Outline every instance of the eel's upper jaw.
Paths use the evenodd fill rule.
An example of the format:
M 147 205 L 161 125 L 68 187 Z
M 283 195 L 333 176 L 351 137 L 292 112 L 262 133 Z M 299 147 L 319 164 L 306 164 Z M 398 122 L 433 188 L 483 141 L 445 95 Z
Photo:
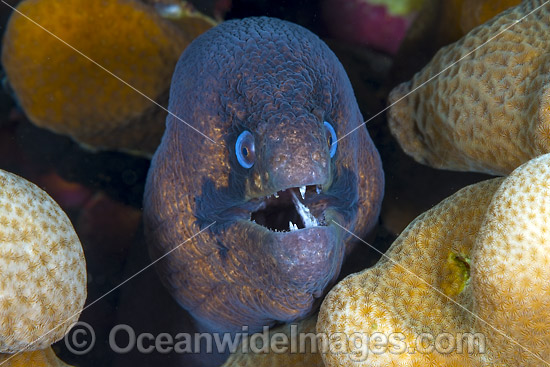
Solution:
M 321 185 L 309 185 L 305 186 L 292 187 L 278 191 L 266 197 L 254 199 L 258 204 L 256 208 L 250 213 L 250 219 L 254 224 L 259 226 L 266 230 L 273 232 L 290 232 L 317 227 L 327 226 L 324 214 L 327 204 L 326 198 L 322 191 Z

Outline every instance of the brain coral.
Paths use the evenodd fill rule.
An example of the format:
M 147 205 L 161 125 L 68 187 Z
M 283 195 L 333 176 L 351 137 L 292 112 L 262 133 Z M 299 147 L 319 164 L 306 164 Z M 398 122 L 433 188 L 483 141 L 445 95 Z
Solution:
M 156 149 L 164 129 L 166 112 L 125 84 L 26 18 L 14 12 L 9 21 L 3 40 L 2 61 L 9 81 L 21 106 L 34 124 L 71 137 L 89 148 L 124 150 L 149 155 Z M 132 0 L 103 1 L 99 0 L 25 0 L 16 9 L 132 86 L 161 105 L 166 106 L 172 73 L 179 56 L 188 43 L 198 34 L 191 34 L 189 27 L 185 31 L 157 14 L 153 8 Z M 205 21 L 201 20 L 197 33 L 204 31 Z
M 386 338 L 386 348 L 378 349 L 372 344 L 382 339 L 368 340 L 370 349 L 353 349 L 353 344 L 345 344 L 341 349 L 322 355 L 326 366 L 543 366 L 550 357 L 550 239 L 549 232 L 550 194 L 550 153 L 532 160 L 517 169 L 506 179 L 498 178 L 466 187 L 417 218 L 408 226 L 377 265 L 346 278 L 331 290 L 322 304 L 316 331 L 331 334 L 343 332 L 348 336 L 358 332 L 370 337 L 379 332 Z
M 46 348 L 64 336 L 69 326 L 77 320 L 86 298 L 86 268 L 81 244 L 67 216 L 55 202 L 43 191 L 33 184 L 13 174 L 0 170 L 0 353 L 12 353 L 23 349 L 34 350 Z
M 548 71 L 550 67 L 550 55 L 547 51 L 550 46 L 550 6 L 542 6 L 543 0 L 526 0 L 473 30 L 459 41 L 440 50 L 426 67 L 414 76 L 412 80 L 396 87 L 390 94 L 389 101 L 393 105 L 389 112 L 389 124 L 392 132 L 404 150 L 419 162 L 438 168 L 499 174 L 506 174 L 530 159 L 550 151 L 550 102 L 548 86 Z M 470 55 L 443 72 L 449 66 L 472 51 Z

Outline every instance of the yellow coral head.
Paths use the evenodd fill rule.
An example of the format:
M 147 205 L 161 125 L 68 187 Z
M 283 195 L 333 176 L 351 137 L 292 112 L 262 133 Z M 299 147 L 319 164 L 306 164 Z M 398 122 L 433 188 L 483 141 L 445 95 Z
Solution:
M 0 353 L 12 353 L 21 350 L 35 350 L 45 348 L 63 337 L 68 329 L 78 318 L 86 298 L 86 269 L 82 247 L 69 219 L 59 206 L 43 191 L 33 184 L 13 174 L 0 170 Z
M 343 280 L 327 296 L 322 305 L 316 331 L 331 335 L 339 334 L 346 336 L 345 342 L 339 351 L 329 350 L 323 357 L 326 366 L 458 366 L 546 366 L 550 356 L 550 216 L 550 153 L 529 161 L 517 169 L 507 179 L 493 179 L 464 188 L 417 218 L 406 228 L 377 265 Z M 370 337 L 378 332 L 387 343 L 377 350 L 371 338 L 362 360 L 356 360 L 359 355 L 347 337 L 355 333 Z
M 8 79 L 24 111 L 34 124 L 71 137 L 88 147 L 137 151 L 152 154 L 159 142 L 163 131 L 166 113 L 143 95 L 163 105 L 167 104 L 169 88 L 173 69 L 181 53 L 190 40 L 172 24 L 155 13 L 154 9 L 136 1 L 128 0 L 105 1 L 95 0 L 27 0 L 21 2 L 9 20 L 3 41 L 2 60 Z

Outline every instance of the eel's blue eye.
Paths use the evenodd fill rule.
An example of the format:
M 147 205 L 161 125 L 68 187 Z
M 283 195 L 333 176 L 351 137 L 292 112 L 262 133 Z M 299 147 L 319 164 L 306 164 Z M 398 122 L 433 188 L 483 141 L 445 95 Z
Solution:
M 254 165 L 255 157 L 255 149 L 254 138 L 252 134 L 248 131 L 243 131 L 239 136 L 235 144 L 235 153 L 238 161 L 241 166 L 245 168 L 250 168 Z
M 331 159 L 335 155 L 337 148 L 337 138 L 335 130 L 329 122 L 325 121 L 324 124 L 326 131 L 326 135 L 327 143 L 329 147 L 330 155 Z

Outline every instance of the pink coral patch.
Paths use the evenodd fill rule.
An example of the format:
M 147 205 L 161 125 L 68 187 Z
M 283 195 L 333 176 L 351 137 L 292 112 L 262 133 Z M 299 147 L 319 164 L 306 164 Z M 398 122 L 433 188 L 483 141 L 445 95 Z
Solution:
M 350 42 L 368 46 L 378 50 L 392 54 L 396 53 L 412 22 L 416 13 L 412 13 L 405 17 L 390 15 L 384 5 L 373 5 L 364 0 L 325 0 L 323 3 L 323 18 L 325 23 L 331 36 Z

